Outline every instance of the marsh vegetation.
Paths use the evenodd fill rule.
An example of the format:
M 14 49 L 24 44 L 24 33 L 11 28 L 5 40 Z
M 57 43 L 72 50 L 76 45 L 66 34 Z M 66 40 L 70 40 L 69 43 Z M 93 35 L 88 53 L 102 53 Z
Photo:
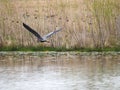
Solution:
M 0 47 L 14 47 L 18 46 L 31 47 L 35 47 L 39 46 L 46 47 L 51 47 L 60 48 L 64 47 L 69 49 L 70 48 L 94 48 L 115 47 L 119 47 L 120 45 L 120 0 L 0 0 Z M 57 27 L 63 27 L 63 31 L 58 34 L 54 35 L 50 40 L 50 43 L 43 43 L 45 44 L 38 43 L 35 37 L 24 29 L 22 25 L 23 21 L 29 25 L 39 32 L 42 35 L 54 30 Z

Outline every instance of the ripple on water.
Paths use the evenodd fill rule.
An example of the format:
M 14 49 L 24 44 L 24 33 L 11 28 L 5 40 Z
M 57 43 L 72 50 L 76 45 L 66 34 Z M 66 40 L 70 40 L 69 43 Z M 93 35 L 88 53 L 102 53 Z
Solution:
M 120 78 L 120 67 L 119 62 L 120 64 L 119 56 L 113 56 L 107 55 L 100 56 L 102 55 L 89 55 L 91 56 L 66 54 L 52 56 L 50 55 L 43 56 L 28 54 L 23 55 L 13 56 L 12 55 L 6 56 L 0 56 L 0 90 L 27 90 L 25 89 L 34 90 L 82 90 L 119 90 L 120 88 L 120 82 L 119 84 Z

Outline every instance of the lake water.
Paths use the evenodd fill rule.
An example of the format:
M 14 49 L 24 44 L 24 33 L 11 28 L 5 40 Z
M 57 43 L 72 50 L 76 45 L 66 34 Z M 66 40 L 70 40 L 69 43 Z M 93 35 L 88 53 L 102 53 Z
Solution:
M 36 55 L 11 55 L 9 56 L 5 55 L 1 55 L 0 58 L 0 90 L 120 90 L 120 55 L 113 55 L 115 56 L 109 55 L 92 55 L 88 56 L 74 55 L 59 55 L 54 56 L 50 55 L 46 56 Z

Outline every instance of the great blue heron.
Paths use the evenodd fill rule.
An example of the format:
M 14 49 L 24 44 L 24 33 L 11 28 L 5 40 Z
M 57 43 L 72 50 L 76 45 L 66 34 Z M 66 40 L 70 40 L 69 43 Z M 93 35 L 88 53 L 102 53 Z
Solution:
M 57 32 L 62 30 L 62 28 L 59 29 L 49 33 L 46 35 L 45 35 L 42 37 L 34 30 L 30 27 L 24 23 L 23 22 L 23 26 L 29 31 L 37 37 L 37 41 L 40 42 L 50 42 L 46 40 L 48 39 L 46 38 L 48 38 L 52 35 L 56 33 L 57 33 Z

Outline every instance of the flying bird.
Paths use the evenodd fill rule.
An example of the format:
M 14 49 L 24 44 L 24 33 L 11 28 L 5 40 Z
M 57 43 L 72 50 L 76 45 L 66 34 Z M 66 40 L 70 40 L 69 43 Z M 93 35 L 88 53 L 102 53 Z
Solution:
M 62 28 L 61 28 L 49 33 L 48 34 L 43 36 L 43 37 L 39 34 L 37 33 L 39 32 L 37 32 L 33 29 L 24 23 L 23 24 L 23 25 L 26 29 L 37 37 L 37 41 L 40 42 L 50 42 L 46 40 L 54 34 L 62 30 Z

